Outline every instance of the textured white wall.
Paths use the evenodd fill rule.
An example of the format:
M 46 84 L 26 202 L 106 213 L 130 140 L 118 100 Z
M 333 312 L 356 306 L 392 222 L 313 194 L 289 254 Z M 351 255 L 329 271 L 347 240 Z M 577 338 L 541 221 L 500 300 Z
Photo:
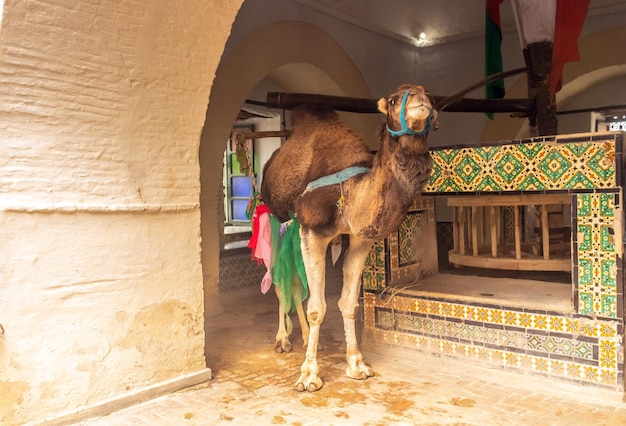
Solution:
M 157 0 L 146 2 L 142 0 L 117 1 L 17 0 L 4 4 L 0 43 L 0 319 L 6 333 L 0 337 L 0 424 L 20 424 L 58 417 L 165 382 L 209 371 L 205 369 L 202 273 L 200 257 L 200 231 L 198 146 L 213 77 L 241 0 L 208 0 L 186 3 Z

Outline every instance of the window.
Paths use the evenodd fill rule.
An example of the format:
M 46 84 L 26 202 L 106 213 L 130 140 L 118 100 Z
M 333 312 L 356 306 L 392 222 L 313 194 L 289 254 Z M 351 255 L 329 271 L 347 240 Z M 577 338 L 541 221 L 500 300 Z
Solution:
M 224 192 L 225 224 L 231 225 L 248 226 L 250 222 L 246 216 L 246 208 L 250 198 L 253 193 L 253 189 L 250 177 L 242 168 L 237 156 L 236 148 L 237 135 L 241 133 L 250 132 L 255 129 L 251 126 L 237 127 L 232 130 L 225 152 L 224 165 Z M 246 146 L 251 162 L 251 172 L 256 176 L 258 167 L 255 153 L 253 140 L 247 138 Z

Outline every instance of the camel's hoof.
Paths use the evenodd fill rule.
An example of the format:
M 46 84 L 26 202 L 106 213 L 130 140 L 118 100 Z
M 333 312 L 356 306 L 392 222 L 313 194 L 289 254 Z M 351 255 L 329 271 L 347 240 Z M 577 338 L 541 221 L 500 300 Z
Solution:
M 318 376 L 314 376 L 307 385 L 305 380 L 301 377 L 298 381 L 296 385 L 296 389 L 300 392 L 306 391 L 310 392 L 314 392 L 322 388 L 323 382 Z
M 348 366 L 346 369 L 346 375 L 350 378 L 358 380 L 364 380 L 375 375 L 373 370 L 368 366 L 363 363 L 362 362 L 360 366 L 354 367 Z
M 280 354 L 284 352 L 288 352 L 287 353 L 292 351 L 292 347 L 291 343 L 287 340 L 286 340 L 281 341 L 279 340 L 275 342 L 275 346 L 274 349 L 276 353 Z

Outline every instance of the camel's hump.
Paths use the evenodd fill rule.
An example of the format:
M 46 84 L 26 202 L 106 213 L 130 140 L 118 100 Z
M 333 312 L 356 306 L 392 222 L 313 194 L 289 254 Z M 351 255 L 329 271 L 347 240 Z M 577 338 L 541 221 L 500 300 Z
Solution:
M 311 125 L 321 122 L 332 122 L 339 121 L 339 116 L 335 111 L 326 106 L 320 105 L 305 104 L 297 107 L 292 111 L 291 121 L 294 128 Z

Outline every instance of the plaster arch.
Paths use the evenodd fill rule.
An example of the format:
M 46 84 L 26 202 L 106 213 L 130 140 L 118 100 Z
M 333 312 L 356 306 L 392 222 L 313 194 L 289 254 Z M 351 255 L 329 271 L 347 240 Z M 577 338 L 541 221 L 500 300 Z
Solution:
M 222 312 L 219 302 L 219 230 L 222 225 L 223 215 L 220 211 L 222 204 L 222 161 L 225 145 L 238 112 L 252 89 L 265 78 L 269 78 L 289 91 L 310 91 L 332 95 L 371 98 L 371 93 L 359 70 L 340 45 L 324 31 L 311 24 L 295 21 L 281 21 L 256 29 L 241 40 L 220 62 L 211 89 L 204 127 L 201 135 L 199 153 L 201 188 L 200 200 L 201 210 L 202 262 L 206 317 Z M 351 117 L 357 130 L 365 134 L 374 135 L 378 117 L 360 115 Z
M 563 76 L 563 87 L 556 95 L 557 110 L 574 97 L 581 94 L 590 87 L 601 82 L 620 77 L 626 76 L 626 51 L 622 45 L 626 37 L 626 26 L 619 26 L 600 31 L 581 38 L 578 43 L 581 60 L 567 64 Z M 503 140 L 530 136 L 527 121 L 509 117 L 504 114 L 498 114 L 495 119 L 487 122 L 481 135 L 480 142 Z M 519 78 L 507 91 L 506 98 L 523 98 L 527 96 L 527 84 L 525 78 Z

